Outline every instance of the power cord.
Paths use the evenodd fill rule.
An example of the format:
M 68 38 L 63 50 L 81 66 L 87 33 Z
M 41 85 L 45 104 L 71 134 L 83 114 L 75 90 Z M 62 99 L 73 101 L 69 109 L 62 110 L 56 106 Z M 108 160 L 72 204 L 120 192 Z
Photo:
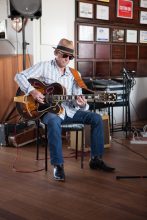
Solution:
M 16 168 L 15 164 L 18 160 L 20 152 L 21 154 L 22 148 L 21 151 L 19 147 L 18 147 L 16 148 L 17 152 L 16 156 L 12 164 L 12 170 L 16 172 L 25 173 L 29 173 L 38 172 L 44 170 L 46 169 L 44 168 L 33 170 L 21 170 Z
M 16 166 L 17 165 L 15 165 L 19 158 L 21 158 L 21 154 L 22 150 L 20 147 L 17 147 L 16 150 L 16 156 L 12 164 L 12 170 L 16 172 L 23 173 L 32 173 L 41 171 L 45 170 L 45 167 L 43 168 L 38 169 L 34 170 L 26 170 L 28 169 L 24 170 L 26 169 L 22 170 L 24 169 L 20 170 L 22 169 L 17 169 Z M 70 155 L 71 156 L 64 156 L 64 158 L 73 158 L 76 156 L 72 154 L 75 154 L 75 152 L 71 152 Z M 42 158 L 38 159 L 38 161 L 43 160 L 45 160 L 45 158 Z M 46 159 L 50 159 L 50 157 L 49 157 Z

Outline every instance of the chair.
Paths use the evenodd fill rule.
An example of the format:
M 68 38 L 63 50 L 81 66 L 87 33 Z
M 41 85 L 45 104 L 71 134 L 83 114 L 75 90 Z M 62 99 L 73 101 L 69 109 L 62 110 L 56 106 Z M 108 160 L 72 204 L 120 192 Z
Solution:
M 84 166 L 83 164 L 84 160 L 84 156 L 85 140 L 85 128 L 84 124 L 80 123 L 70 123 L 68 124 L 63 124 L 61 125 L 62 129 L 63 130 L 67 132 L 68 131 L 75 131 L 76 133 L 76 144 L 75 157 L 77 160 L 78 156 L 78 132 L 80 131 L 82 132 L 81 139 L 82 137 L 81 144 L 81 168 L 85 167 Z M 39 147 L 40 131 L 40 126 L 41 128 L 40 120 L 37 120 L 36 123 L 37 126 L 36 137 L 37 135 L 36 140 L 36 145 L 37 149 L 36 156 L 36 160 L 39 160 Z M 47 133 L 47 126 L 43 124 L 45 128 L 45 171 L 49 170 L 48 169 L 48 160 L 47 156 L 48 154 L 48 150 Z

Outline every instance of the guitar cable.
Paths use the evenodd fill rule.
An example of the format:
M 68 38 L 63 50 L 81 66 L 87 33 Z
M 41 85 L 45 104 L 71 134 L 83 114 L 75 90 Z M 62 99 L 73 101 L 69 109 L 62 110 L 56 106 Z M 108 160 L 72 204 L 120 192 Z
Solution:
M 25 170 L 17 169 L 15 165 L 19 158 L 20 148 L 17 147 L 17 154 L 12 164 L 12 170 L 16 172 L 23 173 L 32 173 L 41 171 L 45 170 L 45 166 L 44 168 L 42 168 L 34 170 Z M 64 156 L 64 158 L 73 158 L 76 156 L 72 155 L 70 156 Z M 37 161 L 44 160 L 45 160 L 45 158 L 41 158 Z M 49 157 L 46 159 L 51 159 Z M 70 153 L 73 154 L 73 153 L 74 152 Z
M 12 164 L 12 170 L 16 172 L 25 173 L 30 173 L 37 172 L 45 170 L 45 167 L 43 168 L 38 169 L 34 170 L 25 170 L 17 169 L 15 165 L 18 160 L 21 156 L 20 157 L 18 156 L 22 154 L 20 154 L 22 150 L 22 149 L 19 148 L 21 147 L 17 147 L 16 150 L 16 156 Z
M 21 158 L 21 154 L 22 150 L 20 147 L 17 147 L 16 150 L 16 156 L 12 164 L 12 170 L 16 172 L 23 173 L 30 173 L 39 172 L 45 170 L 45 167 L 43 168 L 38 169 L 34 170 L 27 170 L 23 169 L 25 170 L 21 169 L 23 170 L 17 168 L 16 166 L 16 162 L 20 159 L 18 158 Z M 72 155 L 76 152 L 74 151 L 72 152 L 70 152 L 70 156 L 64 156 L 64 158 L 74 158 L 75 156 L 76 155 Z M 45 160 L 45 158 L 41 158 L 36 161 Z M 50 157 L 46 158 L 49 159 L 50 159 Z
M 18 169 L 16 166 L 16 162 L 20 159 L 18 158 L 21 158 L 21 154 L 22 150 L 20 147 L 16 147 L 16 156 L 13 162 L 12 163 L 12 170 L 16 172 L 23 173 L 30 173 L 39 172 L 45 170 L 45 165 L 44 168 L 37 169 L 33 170 L 22 169 Z M 69 156 L 67 155 L 62 158 L 75 158 L 75 150 L 72 151 L 72 153 L 71 151 Z M 45 160 L 45 158 L 41 158 L 35 161 Z M 16 125 L 15 128 L 14 132 L 16 135 Z M 78 156 L 82 155 L 80 154 L 82 153 L 78 152 Z M 86 153 L 90 154 L 88 153 L 90 152 L 85 152 L 85 156 L 88 154 Z M 50 158 L 51 157 L 46 158 L 49 160 Z

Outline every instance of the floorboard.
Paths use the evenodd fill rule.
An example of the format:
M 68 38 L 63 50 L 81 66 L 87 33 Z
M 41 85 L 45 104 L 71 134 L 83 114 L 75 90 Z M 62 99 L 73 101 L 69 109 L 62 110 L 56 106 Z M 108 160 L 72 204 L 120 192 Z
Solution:
M 111 219 L 116 220 L 147 220 L 147 178 L 129 178 L 116 180 L 116 176 L 147 176 L 147 145 L 131 145 L 124 135 L 113 134 L 110 148 L 105 150 L 104 160 L 109 164 L 116 168 L 116 172 L 112 173 L 105 173 L 101 171 L 94 171 L 90 170 L 88 165 L 89 157 L 89 153 L 86 153 L 84 161 L 84 169 L 80 169 L 80 156 L 77 161 L 73 156 L 73 151 L 69 150 L 66 145 L 63 148 L 65 164 L 66 182 L 57 182 L 52 179 L 52 167 L 48 164 L 48 172 L 42 171 L 36 171 L 44 168 L 44 149 L 42 146 L 40 156 L 41 160 L 35 161 L 36 151 L 35 143 L 19 148 L 19 149 L 12 147 L 0 147 L 0 220 L 85 220 L 89 219 L 92 220 L 100 219 L 105 220 Z

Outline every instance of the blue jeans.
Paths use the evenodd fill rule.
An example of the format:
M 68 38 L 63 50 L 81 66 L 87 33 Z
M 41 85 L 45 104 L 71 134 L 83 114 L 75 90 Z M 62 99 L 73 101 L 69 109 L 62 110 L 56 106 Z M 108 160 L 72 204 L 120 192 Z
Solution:
M 52 113 L 48 113 L 43 116 L 42 120 L 47 126 L 48 133 L 47 134 L 49 147 L 51 160 L 51 164 L 54 165 L 63 164 L 64 162 L 62 150 L 62 131 L 61 124 L 64 123 L 73 123 L 73 122 L 86 124 L 91 125 L 91 157 L 98 156 L 102 157 L 104 150 L 104 134 L 103 123 L 102 119 L 100 115 L 96 113 L 87 111 L 79 111 L 81 110 L 77 111 L 73 118 L 71 118 L 66 115 L 64 120 L 62 119 L 57 115 Z

